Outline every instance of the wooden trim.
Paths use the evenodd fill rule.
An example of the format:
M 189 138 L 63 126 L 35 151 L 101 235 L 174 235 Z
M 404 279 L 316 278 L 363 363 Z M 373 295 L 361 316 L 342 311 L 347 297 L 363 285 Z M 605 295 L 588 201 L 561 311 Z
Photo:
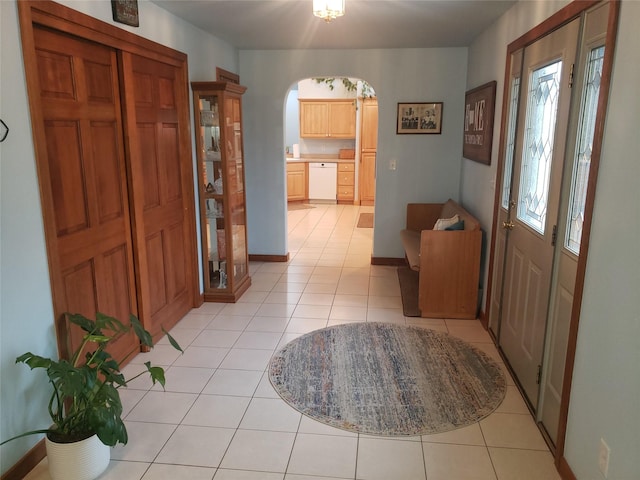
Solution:
M 487 293 L 485 303 L 485 315 L 490 318 L 491 301 L 493 292 L 493 274 L 495 258 L 495 241 L 497 234 L 497 226 L 501 204 L 502 185 L 504 166 L 506 130 L 507 126 L 511 85 L 511 63 L 512 51 L 508 51 L 505 66 L 505 75 L 503 83 L 503 90 L 499 147 L 498 154 L 498 161 L 496 175 L 497 184 L 495 189 L 491 233 L 491 241 L 489 251 L 489 261 L 487 275 Z
M 603 0 L 575 0 L 566 6 L 508 45 L 507 52 L 507 56 L 510 56 L 512 53 L 533 43 L 551 32 L 560 28 L 574 19 L 593 6 L 601 2 Z
M 562 462 L 566 462 L 564 455 L 565 439 L 567 427 L 569 407 L 579 324 L 584 288 L 592 222 L 595 200 L 597 179 L 599 170 L 605 126 L 606 114 L 611 83 L 618 24 L 620 4 L 619 0 L 609 0 L 609 13 L 602 76 L 595 125 L 590 168 L 585 203 L 585 214 L 580 251 L 578 259 L 571 316 L 569 330 L 562 391 L 560 407 L 560 414 L 555 458 L 558 469 L 562 466 Z
M 221 90 L 239 95 L 243 95 L 246 91 L 247 87 L 234 83 L 219 81 L 214 82 L 208 81 L 203 82 L 191 82 L 191 88 L 192 92 L 197 91 L 221 91 Z
M 485 330 L 489 331 L 488 324 L 488 318 L 485 313 L 481 308 L 478 314 L 478 319 Z
M 38 74 L 28 74 L 28 72 L 38 72 L 33 23 L 28 1 L 17 2 L 19 18 L 24 67 L 26 72 L 25 79 L 27 89 L 34 154 L 38 178 L 49 178 L 46 141 L 44 125 L 43 110 L 39 93 L 40 91 Z M 45 215 L 47 205 L 53 205 L 53 194 L 51 190 L 51 185 L 47 182 L 38 181 L 43 224 L 47 251 L 47 259 L 54 314 L 53 324 L 56 326 L 63 322 L 62 315 L 56 316 L 55 312 L 61 310 L 55 307 L 61 304 L 64 294 L 62 287 L 61 270 L 59 257 L 50 253 L 58 251 L 58 244 L 53 216 Z M 58 352 L 63 359 L 68 355 L 68 347 L 55 328 Z
M 126 51 L 138 55 L 178 66 L 187 61 L 187 55 L 183 53 L 132 33 L 93 17 L 51 1 L 27 0 L 18 1 L 19 15 L 34 23 L 43 25 L 109 46 L 119 50 Z
M 253 254 L 249 254 L 249 261 L 264 262 L 288 262 L 290 257 L 288 252 L 286 255 L 273 255 Z
M 188 192 L 190 196 L 184 207 L 186 216 L 190 219 L 189 226 L 191 249 L 190 255 L 194 262 L 191 266 L 190 277 L 192 284 L 193 302 L 194 308 L 203 304 L 204 296 L 199 291 L 201 271 L 198 265 L 199 254 L 198 249 L 198 240 L 200 233 L 196 219 L 200 212 L 196 210 L 194 201 L 198 202 L 198 207 L 200 208 L 199 192 L 194 188 L 194 181 L 196 180 L 200 183 L 194 176 L 194 170 L 193 163 L 181 161 L 181 169 L 185 170 L 188 169 L 188 187 L 183 180 L 183 188 L 188 188 Z M 191 128 L 191 122 L 189 80 L 188 64 L 186 60 L 180 70 L 183 83 L 181 104 L 186 110 L 185 118 L 186 120 L 186 126 L 183 130 L 184 136 L 181 140 L 182 141 L 181 148 L 185 148 L 189 154 L 189 158 L 193 158 L 193 154 L 191 141 L 194 137 Z M 195 177 L 199 176 L 196 170 Z
M 559 461 L 557 463 L 557 468 L 558 472 L 563 480 L 578 480 L 568 464 L 564 457 L 560 457 Z
M 202 306 L 203 305 L 205 301 L 203 292 L 198 292 L 196 300 L 194 303 L 194 308 L 198 308 Z
M 14 465 L 10 468 L 2 475 L 1 480 L 21 480 L 41 462 L 46 456 L 46 448 L 44 438 L 37 443 Z
M 406 265 L 406 258 L 386 257 L 377 257 L 371 256 L 371 265 L 392 266 L 402 266 Z
M 240 79 L 238 74 L 223 69 L 219 67 L 216 67 L 216 81 L 221 82 L 227 82 L 236 84 L 240 84 Z

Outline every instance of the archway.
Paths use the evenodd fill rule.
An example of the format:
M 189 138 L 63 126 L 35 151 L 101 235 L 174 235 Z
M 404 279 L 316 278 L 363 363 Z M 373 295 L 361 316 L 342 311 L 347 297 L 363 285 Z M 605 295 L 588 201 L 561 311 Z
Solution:
M 314 77 L 300 80 L 291 85 L 284 100 L 284 140 L 287 200 L 288 208 L 311 203 L 329 203 L 373 206 L 375 199 L 375 170 L 378 122 L 376 93 L 369 83 L 361 79 L 349 77 Z

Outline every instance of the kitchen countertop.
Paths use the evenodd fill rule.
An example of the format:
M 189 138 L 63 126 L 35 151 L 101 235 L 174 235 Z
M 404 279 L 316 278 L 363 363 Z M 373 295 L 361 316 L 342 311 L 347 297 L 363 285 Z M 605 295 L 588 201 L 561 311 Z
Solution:
M 317 154 L 304 154 L 299 158 L 285 157 L 287 163 L 353 163 L 355 159 L 340 159 L 337 155 Z

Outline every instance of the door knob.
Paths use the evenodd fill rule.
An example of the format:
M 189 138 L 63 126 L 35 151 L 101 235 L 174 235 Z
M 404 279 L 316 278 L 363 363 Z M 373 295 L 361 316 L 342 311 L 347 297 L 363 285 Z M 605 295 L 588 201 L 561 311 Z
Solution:
M 503 229 L 510 230 L 512 230 L 513 229 L 515 225 L 513 222 L 514 221 L 503 221 L 502 224 Z

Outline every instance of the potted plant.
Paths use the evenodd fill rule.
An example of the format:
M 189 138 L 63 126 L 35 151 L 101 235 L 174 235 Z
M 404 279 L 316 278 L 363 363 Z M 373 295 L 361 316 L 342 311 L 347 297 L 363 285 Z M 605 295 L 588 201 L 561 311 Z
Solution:
M 80 314 L 66 314 L 66 318 L 84 331 L 82 341 L 70 358 L 57 360 L 46 358 L 28 352 L 16 358 L 16 363 L 25 363 L 32 369 L 41 368 L 46 370 L 48 379 L 53 389 L 48 407 L 52 423 L 52 427 L 26 432 L 6 440 L 0 444 L 32 434 L 46 434 L 46 445 L 50 473 L 53 480 L 88 480 L 98 477 L 106 468 L 110 460 L 110 448 L 118 443 L 126 444 L 128 440 L 126 428 L 122 419 L 122 406 L 118 389 L 127 386 L 127 382 L 148 373 L 153 383 L 157 382 L 164 387 L 165 375 L 162 367 L 152 366 L 150 362 L 145 363 L 146 371 L 126 380 L 120 369 L 121 362 L 116 361 L 106 349 L 112 340 L 132 329 L 143 345 L 151 348 L 153 344 L 151 334 L 144 329 L 137 317 L 130 315 L 131 326 L 127 326 L 115 318 L 97 312 L 95 321 Z M 178 343 L 163 329 L 173 347 L 182 351 Z M 58 461 L 58 456 L 62 451 L 62 458 Z M 84 467 L 85 471 L 75 470 Z

